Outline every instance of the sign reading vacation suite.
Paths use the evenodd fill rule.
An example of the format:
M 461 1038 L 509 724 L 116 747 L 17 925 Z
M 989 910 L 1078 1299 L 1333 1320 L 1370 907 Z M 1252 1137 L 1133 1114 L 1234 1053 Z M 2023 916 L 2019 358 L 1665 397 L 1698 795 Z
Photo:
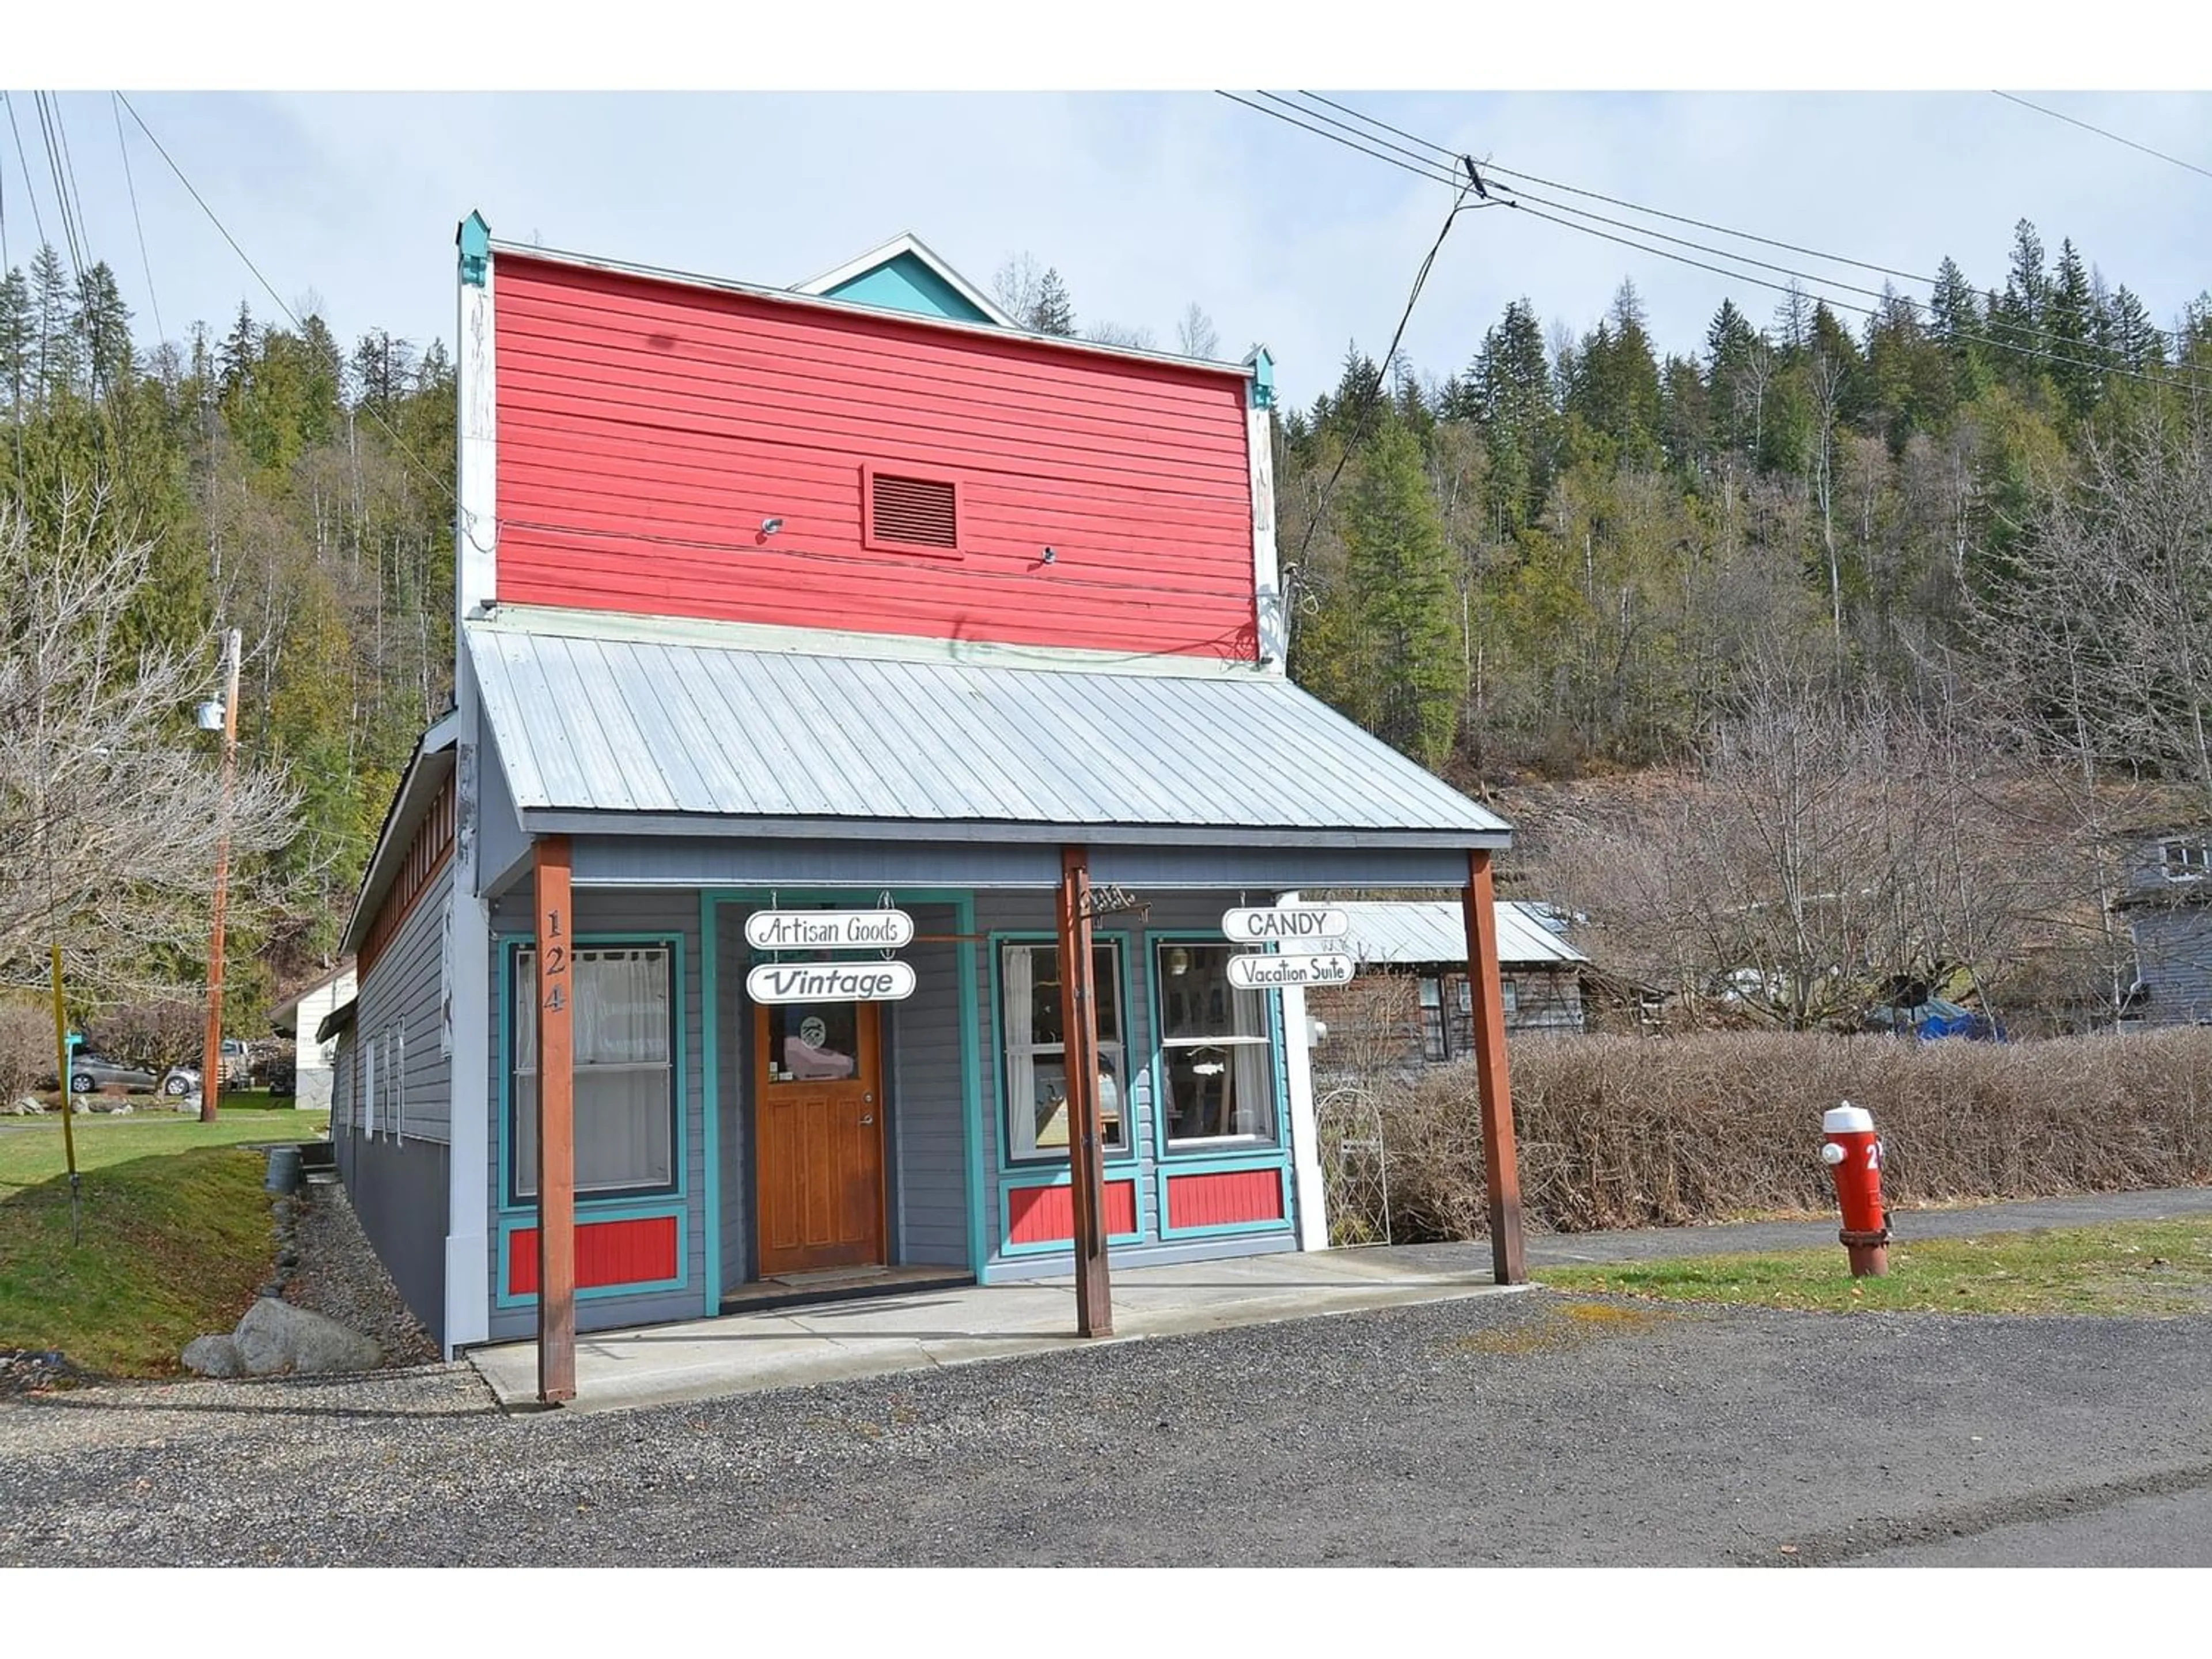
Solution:
M 863 911 L 759 911 L 748 917 L 745 927 L 746 940 L 757 950 L 800 949 L 897 949 L 912 943 L 916 930 L 910 915 L 897 909 Z
M 1334 951 L 1350 931 L 1349 916 L 1343 909 L 1314 906 L 1288 905 L 1273 907 L 1232 908 L 1223 915 L 1222 931 L 1231 941 L 1241 944 L 1274 945 L 1282 952 L 1308 954 Z
M 1346 954 L 1286 955 L 1256 952 L 1231 956 L 1225 964 L 1225 976 L 1231 987 L 1245 991 L 1348 984 L 1356 976 L 1356 963 Z
M 768 963 L 754 967 L 746 976 L 747 994 L 755 1003 L 769 1005 L 823 1001 L 896 1001 L 912 996 L 916 982 L 914 969 L 903 962 L 878 960 L 866 962 Z

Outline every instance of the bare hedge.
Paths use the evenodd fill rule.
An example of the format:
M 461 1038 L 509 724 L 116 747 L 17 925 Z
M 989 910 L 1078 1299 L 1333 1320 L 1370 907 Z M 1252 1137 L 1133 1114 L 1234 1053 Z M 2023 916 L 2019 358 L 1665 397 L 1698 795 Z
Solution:
M 1833 1210 L 1832 1188 L 1820 1158 L 1821 1112 L 1845 1099 L 1871 1109 L 1885 1145 L 1885 1195 L 1894 1206 L 1929 1200 L 2014 1198 L 2191 1184 L 2212 1179 L 2212 1030 L 2187 1029 L 1994 1045 L 1954 1041 L 1920 1044 L 1888 1036 L 1719 1033 L 1668 1039 L 1598 1036 L 1518 1040 L 1510 1052 L 1526 1217 L 1531 1228 L 1554 1231 L 1720 1221 L 1759 1212 Z M 1414 1078 L 1370 1078 L 1388 1153 L 1391 1232 L 1399 1241 L 1480 1237 L 1487 1228 L 1474 1068 L 1431 1066 Z M 1339 1237 L 1381 1237 L 1366 1182 L 1349 1182 Z
M 32 1091 L 38 1079 L 52 1073 L 56 1061 L 55 1035 L 52 1012 L 28 999 L 0 998 L 0 1109 L 11 1105 Z

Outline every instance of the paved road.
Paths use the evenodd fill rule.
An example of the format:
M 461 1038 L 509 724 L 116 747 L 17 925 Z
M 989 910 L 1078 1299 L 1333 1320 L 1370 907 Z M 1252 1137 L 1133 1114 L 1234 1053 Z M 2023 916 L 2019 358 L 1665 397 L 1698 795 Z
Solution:
M 498 1564 L 1839 1564 L 1913 1560 L 2200 1559 L 2212 1470 L 2212 1322 L 1806 1314 L 1567 1297 L 1541 1291 L 1186 1336 L 629 1413 L 501 1416 L 465 1366 L 363 1380 L 192 1384 L 50 1396 L 0 1406 L 0 1562 Z
M 1895 1239 L 1976 1237 L 1990 1233 L 2149 1220 L 2212 1213 L 2212 1186 L 2209 1186 L 1891 1212 L 1890 1223 Z M 1538 1267 L 1667 1259 L 1696 1255 L 1837 1246 L 1838 1220 L 1814 1222 L 1766 1222 L 1537 1236 L 1528 1238 L 1528 1261 Z

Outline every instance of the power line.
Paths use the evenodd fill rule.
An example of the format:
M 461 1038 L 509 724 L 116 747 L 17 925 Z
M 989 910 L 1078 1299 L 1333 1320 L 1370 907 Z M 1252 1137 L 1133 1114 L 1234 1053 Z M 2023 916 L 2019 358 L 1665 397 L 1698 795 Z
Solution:
M 308 337 L 306 326 L 281 296 L 210 206 L 128 99 L 118 90 L 114 94 L 201 210 L 304 340 Z M 365 402 L 359 405 L 424 477 L 459 505 L 455 489 L 426 464 L 372 405 Z M 333 352 L 331 360 L 342 378 L 346 364 Z
M 125 134 L 122 124 L 118 94 L 111 93 L 111 108 L 114 118 L 134 223 L 158 335 L 166 343 L 166 328 L 161 318 L 135 188 Z
M 2060 112 L 2002 91 L 1994 91 L 1994 95 L 2056 119 L 2064 122 L 2205 177 L 2212 179 L 2212 170 L 2168 154 Z
M 1401 170 L 1435 182 L 1450 185 L 1455 181 L 1443 173 L 1413 166 L 1379 150 L 1365 147 L 1224 90 L 1217 89 L 1218 94 L 1243 106 L 1312 133 L 1376 160 L 1382 161 Z
M 1521 210 L 1536 218 L 1664 258 L 1784 294 L 1799 293 L 1832 308 L 1873 319 L 1881 314 L 1876 308 L 1844 301 L 1814 289 L 1796 288 L 1711 264 L 1529 208 Z M 2059 366 L 2117 376 L 2154 386 L 2183 384 L 2201 390 L 2207 382 L 2197 378 L 2197 372 L 2179 364 L 2166 376 L 2148 374 L 2120 366 L 2054 354 L 2026 345 L 1959 329 L 1953 333 L 1957 339 Z M 1906 299 L 1905 305 L 1917 312 L 1917 302 Z
M 1826 252 L 1685 216 L 1681 216 L 1513 169 L 1487 159 L 1481 164 L 1491 172 L 1639 213 L 1834 264 L 1845 265 L 1934 287 L 1934 278 L 1881 264 Z M 1442 148 L 1316 94 L 1303 94 L 1360 119 L 1445 154 Z
M 1444 240 L 1460 213 L 1467 210 L 1466 197 L 1477 183 L 1471 169 L 1419 270 L 1389 343 L 1369 387 L 1352 434 L 1341 448 L 1335 465 L 1316 501 L 1298 550 L 1287 572 L 1288 584 L 1292 591 L 1303 578 L 1307 555 L 1338 481 L 1350 457 L 1363 439 L 1413 309 Z M 1295 611 L 1291 593 L 1285 593 L 1284 612 L 1286 636 Z
M 1505 204 L 1517 207 L 1533 216 L 1577 231 L 1704 270 L 1785 294 L 1801 292 L 1837 309 L 1871 318 L 1881 314 L 1874 308 L 1838 299 L 1818 288 L 1796 289 L 1752 275 L 1741 270 L 1714 265 L 1604 232 L 1525 206 L 1523 201 L 1508 201 Z M 1633 231 L 1638 234 L 1656 237 L 1715 255 L 1718 258 L 1754 264 L 1799 278 L 1808 283 L 1822 283 L 1886 299 L 1889 296 L 1873 290 L 1780 266 L 1729 250 L 1714 248 L 1644 227 L 1628 224 L 1515 190 L 1514 194 L 1571 213 Z M 1954 330 L 1955 338 L 2062 366 L 2128 378 L 2147 384 L 2171 384 L 2172 380 L 2145 374 L 2127 368 L 2040 350 L 2036 348 L 1963 330 Z M 1372 124 L 1443 154 L 1450 154 L 1443 147 L 1378 121 Z M 1789 247 L 1795 245 L 1772 244 L 1771 239 L 1759 238 L 1724 227 L 1712 227 L 1723 234 Z M 2194 387 L 2204 383 L 2196 378 L 2197 372 L 2176 363 L 2173 372 Z M 2058 341 L 2062 344 L 2075 343 L 2045 329 L 2034 328 L 2027 331 L 2040 339 Z M 1681 221 L 1682 216 L 1661 213 L 1632 203 L 1620 203 L 1632 210 Z M 1865 268 L 1885 271 L 1887 268 L 1817 253 L 1813 257 L 1834 259 L 1838 263 L 1860 264 Z M 1492 163 L 1485 163 L 1492 172 L 1517 178 L 1528 176 Z M 1335 107 L 1364 120 L 1371 119 L 1343 105 L 1323 100 Z M 1915 312 L 1922 308 L 1922 302 L 1910 296 L 1899 296 Z M 1576 187 L 1554 184 L 1551 186 L 1595 197 L 1595 193 L 1577 191 Z M 1925 283 L 1926 278 L 1911 277 L 1910 273 L 1893 272 Z M 2154 329 L 2153 332 L 2164 343 L 2167 337 Z M 1262 113 L 1275 114 L 1273 111 L 1261 109 Z M 1683 221 L 1698 225 L 1704 222 Z M 1601 198 L 1610 202 L 1618 198 Z
M 28 166 L 27 152 L 22 142 L 11 98 L 3 91 L 0 91 L 0 105 L 6 106 L 10 128 L 15 138 L 19 162 L 33 218 L 34 226 L 42 248 L 48 246 Z
M 1636 214 L 1709 230 L 1723 236 L 1791 252 L 1828 263 L 1850 266 L 1899 278 L 1934 290 L 1940 285 L 1937 280 L 1917 273 L 1813 249 L 1737 228 L 1678 214 L 1529 173 L 1486 159 L 1482 166 L 1492 173 L 1620 207 Z M 1526 201 L 1541 201 L 1545 205 L 1730 259 L 1877 298 L 1887 298 L 1882 291 L 1760 260 L 1731 249 L 1715 248 L 1641 225 L 1626 223 L 1564 204 L 1550 202 L 1518 188 L 1515 193 Z M 1455 155 L 1443 147 L 1317 94 L 1302 94 L 1444 155 Z M 2033 337 L 2063 346 L 2075 343 L 2049 330 L 2032 325 L 2016 325 Z M 2164 349 L 2179 350 L 2172 336 L 2152 325 L 2148 331 Z
M 82 195 L 76 176 L 58 93 L 46 94 L 76 224 L 81 252 L 88 260 L 92 245 L 82 202 Z

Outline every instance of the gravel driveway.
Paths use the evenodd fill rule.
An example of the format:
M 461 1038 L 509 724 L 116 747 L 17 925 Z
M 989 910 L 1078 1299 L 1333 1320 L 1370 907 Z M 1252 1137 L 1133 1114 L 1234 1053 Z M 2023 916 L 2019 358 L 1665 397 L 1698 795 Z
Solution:
M 708 1565 L 1836 1563 L 2212 1487 L 2212 1322 L 1814 1315 L 1580 1299 L 1539 1292 L 1212 1333 L 714 1402 L 594 1415 L 501 1416 L 465 1365 L 362 1377 L 86 1390 L 0 1403 L 0 1563 Z

